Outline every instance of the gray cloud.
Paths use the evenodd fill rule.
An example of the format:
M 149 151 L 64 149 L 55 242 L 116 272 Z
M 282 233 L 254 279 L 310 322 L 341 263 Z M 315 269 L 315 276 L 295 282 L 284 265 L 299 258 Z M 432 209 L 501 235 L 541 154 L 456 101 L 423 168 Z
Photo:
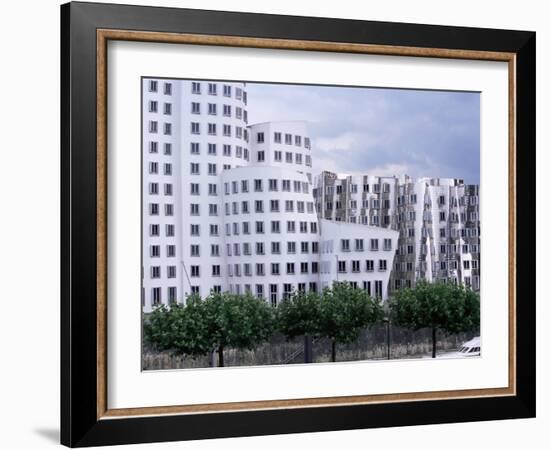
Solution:
M 250 123 L 274 120 L 308 120 L 313 146 L 312 158 L 315 171 L 328 169 L 351 173 L 365 172 L 401 175 L 462 178 L 469 183 L 479 183 L 480 121 L 480 93 L 388 89 L 286 85 L 248 83 Z

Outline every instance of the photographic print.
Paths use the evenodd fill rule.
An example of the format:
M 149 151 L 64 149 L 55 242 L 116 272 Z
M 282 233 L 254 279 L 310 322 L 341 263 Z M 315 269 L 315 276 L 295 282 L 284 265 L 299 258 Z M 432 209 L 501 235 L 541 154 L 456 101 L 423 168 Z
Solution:
M 168 79 L 142 76 L 142 370 L 151 370 L 436 358 L 465 358 L 481 356 L 480 317 L 480 93 L 470 92 L 263 83 L 219 80 Z

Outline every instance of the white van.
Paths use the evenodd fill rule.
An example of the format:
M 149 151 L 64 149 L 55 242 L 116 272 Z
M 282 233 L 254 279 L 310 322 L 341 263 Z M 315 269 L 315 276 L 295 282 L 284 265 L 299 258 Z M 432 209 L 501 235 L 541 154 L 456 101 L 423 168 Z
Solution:
M 463 344 L 458 352 L 458 356 L 462 357 L 479 356 L 481 352 L 481 348 L 480 337 L 478 336 Z

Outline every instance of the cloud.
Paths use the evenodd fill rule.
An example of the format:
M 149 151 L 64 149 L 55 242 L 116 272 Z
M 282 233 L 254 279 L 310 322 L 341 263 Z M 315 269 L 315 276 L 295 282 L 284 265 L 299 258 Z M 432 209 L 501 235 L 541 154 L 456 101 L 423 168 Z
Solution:
M 274 120 L 307 120 L 309 124 L 312 141 L 313 171 L 330 170 L 351 173 L 364 172 L 401 175 L 462 178 L 471 183 L 479 183 L 480 121 L 480 94 L 473 93 L 388 89 L 263 84 L 248 83 L 250 123 Z

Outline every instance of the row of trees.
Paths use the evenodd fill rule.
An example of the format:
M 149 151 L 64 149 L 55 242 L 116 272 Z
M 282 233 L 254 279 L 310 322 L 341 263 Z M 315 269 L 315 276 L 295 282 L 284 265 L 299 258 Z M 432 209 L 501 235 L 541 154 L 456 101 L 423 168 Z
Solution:
M 432 329 L 433 357 L 435 356 L 437 330 L 453 333 L 476 330 L 479 326 L 479 296 L 470 290 L 451 284 L 418 282 L 415 288 L 399 290 L 384 308 L 379 300 L 371 297 L 365 290 L 354 288 L 347 282 L 335 282 L 332 287 L 324 289 L 322 293 L 308 292 L 295 292 L 276 307 L 270 306 L 266 301 L 247 294 L 213 293 L 203 300 L 194 295 L 188 297 L 185 305 L 162 306 L 154 310 L 145 321 L 144 330 L 147 341 L 158 350 L 195 357 L 206 355 L 215 350 L 218 354 L 218 366 L 224 366 L 224 350 L 230 348 L 251 350 L 270 339 L 275 331 L 281 332 L 287 339 L 292 340 L 299 336 L 330 339 L 332 344 L 331 360 L 336 361 L 337 344 L 348 344 L 357 340 L 361 331 L 385 319 L 401 326 L 415 330 L 428 327 Z

